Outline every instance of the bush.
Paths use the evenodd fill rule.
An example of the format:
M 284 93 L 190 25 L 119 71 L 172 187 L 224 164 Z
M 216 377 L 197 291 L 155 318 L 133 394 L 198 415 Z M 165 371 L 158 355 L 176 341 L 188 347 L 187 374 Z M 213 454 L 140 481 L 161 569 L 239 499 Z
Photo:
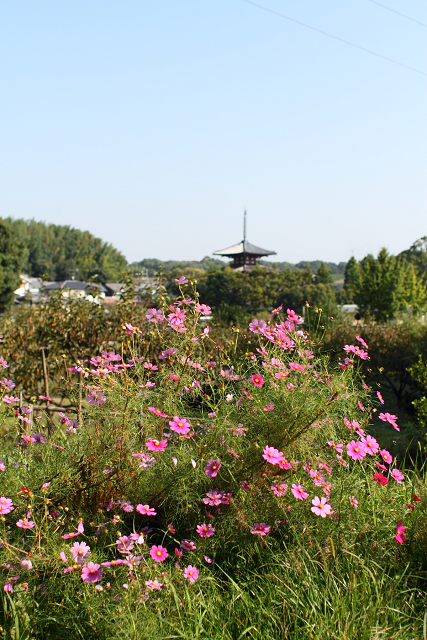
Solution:
M 180 298 L 172 302 L 164 295 L 137 326 L 127 321 L 117 341 L 124 340 L 123 353 L 108 351 L 70 368 L 63 382 L 76 408 L 83 390 L 86 403 L 78 413 L 61 413 L 55 422 L 47 409 L 38 416 L 28 407 L 16 412 L 16 392 L 7 381 L 2 412 L 3 425 L 16 430 L 16 445 L 2 450 L 0 516 L 3 528 L 1 553 L 4 573 L 3 627 L 16 634 L 17 624 L 41 638 L 245 638 L 372 638 L 373 632 L 393 639 L 420 636 L 426 557 L 425 485 L 421 473 L 395 469 L 391 456 L 367 432 L 376 401 L 361 376 L 359 362 L 368 356 L 364 349 L 351 344 L 345 366 L 336 365 L 318 351 L 294 311 L 272 324 L 253 320 L 248 333 L 228 347 L 214 342 L 198 321 L 211 310 L 198 302 L 197 292 L 182 279 Z M 383 414 L 390 429 L 397 428 L 395 415 Z

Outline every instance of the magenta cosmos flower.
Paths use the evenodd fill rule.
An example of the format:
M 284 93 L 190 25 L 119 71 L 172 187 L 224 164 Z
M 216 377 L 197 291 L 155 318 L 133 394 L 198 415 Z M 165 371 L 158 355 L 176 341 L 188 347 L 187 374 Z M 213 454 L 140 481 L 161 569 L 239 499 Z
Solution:
M 370 435 L 366 435 L 361 437 L 361 441 L 365 447 L 366 453 L 370 455 L 373 455 L 377 453 L 379 449 L 379 445 L 375 438 L 371 437 Z
M 262 387 L 264 384 L 264 380 L 261 375 L 257 374 L 254 374 L 252 377 L 252 381 L 254 385 L 258 387 Z
M 167 414 L 166 414 L 159 409 L 154 407 L 148 407 L 148 410 L 152 412 L 161 417 L 167 418 L 168 417 Z
M 380 451 L 380 454 L 385 462 L 390 465 L 393 460 L 392 456 L 391 455 L 387 450 L 384 449 Z
M 357 508 L 359 504 L 357 498 L 356 500 L 355 496 L 349 496 L 349 500 L 352 505 Z
M 211 478 L 216 477 L 219 470 L 221 466 L 221 462 L 219 458 L 217 460 L 211 459 L 209 460 L 205 470 L 206 475 Z
M 188 551 L 192 551 L 196 550 L 196 545 L 191 541 L 186 540 L 182 540 L 180 544 L 180 545 L 183 549 Z
M 167 549 L 163 547 L 160 545 L 153 545 L 150 550 L 150 555 L 152 559 L 156 562 L 161 562 L 165 560 L 168 556 L 168 554 Z
M 200 537 L 211 537 L 215 532 L 215 528 L 210 524 L 206 525 L 208 524 L 203 523 L 203 524 L 196 526 L 196 530 Z
M 262 456 L 265 460 L 271 464 L 275 465 L 280 463 L 281 460 L 283 460 L 283 452 L 278 451 L 278 450 L 273 447 L 266 446 L 264 450 L 263 449 L 263 454 Z
M 253 527 L 251 529 L 251 533 L 255 535 L 259 535 L 264 536 L 268 533 L 270 532 L 270 526 L 263 522 L 261 523 L 254 523 Z
M 330 514 L 332 510 L 331 506 L 328 502 L 328 498 L 324 497 L 320 498 L 316 496 L 312 501 L 313 507 L 312 505 L 311 511 L 317 515 L 323 518 Z
M 12 500 L 3 496 L 1 497 L 0 498 L 0 515 L 5 515 L 11 512 L 14 508 Z
M 353 439 L 347 446 L 347 454 L 354 460 L 360 460 L 367 455 L 366 448 L 362 442 L 355 442 Z
M 184 578 L 189 579 L 190 583 L 194 583 L 197 580 L 199 576 L 199 570 L 191 565 L 188 565 L 184 571 Z
M 157 514 L 154 508 L 151 508 L 147 503 L 146 505 L 138 504 L 135 508 L 140 514 L 149 516 L 153 516 L 157 515 Z
M 384 400 L 380 391 L 377 391 L 377 396 L 379 400 L 382 403 L 380 404 L 384 404 Z
M 151 451 L 158 451 L 163 452 L 167 446 L 167 440 L 163 440 L 159 441 L 152 438 L 148 438 L 150 439 L 145 443 L 148 450 Z
M 308 498 L 309 494 L 308 494 L 303 486 L 299 484 L 292 484 L 291 490 L 295 498 L 302 500 Z
M 404 544 L 406 527 L 403 526 L 403 522 L 399 522 L 396 529 L 395 539 L 397 543 L 402 544 Z
M 403 473 L 397 469 L 393 469 L 390 474 L 400 485 L 404 481 L 405 477 Z
M 99 564 L 89 562 L 86 566 L 82 568 L 81 578 L 86 582 L 91 583 L 97 582 L 102 579 L 103 571 Z
M 191 425 L 186 419 L 187 418 L 179 418 L 178 416 L 174 416 L 173 421 L 169 421 L 169 425 L 172 431 L 174 431 L 182 435 L 186 434 L 190 431 Z

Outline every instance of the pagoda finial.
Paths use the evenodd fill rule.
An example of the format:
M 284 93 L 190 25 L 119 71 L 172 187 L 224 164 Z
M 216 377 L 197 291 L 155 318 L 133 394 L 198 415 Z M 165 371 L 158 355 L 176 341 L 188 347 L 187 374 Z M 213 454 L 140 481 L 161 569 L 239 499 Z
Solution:
M 246 241 L 246 210 L 244 210 L 244 237 L 243 239 L 245 243 Z

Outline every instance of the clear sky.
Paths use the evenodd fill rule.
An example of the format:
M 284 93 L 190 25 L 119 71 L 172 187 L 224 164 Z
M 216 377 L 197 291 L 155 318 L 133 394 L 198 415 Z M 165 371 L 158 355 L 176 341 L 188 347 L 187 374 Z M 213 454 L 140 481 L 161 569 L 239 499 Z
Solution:
M 248 240 L 278 253 L 276 259 L 294 262 L 301 260 L 345 261 L 353 254 L 357 259 L 384 246 L 396 254 L 427 233 L 426 198 L 427 115 L 426 104 L 427 77 L 327 37 L 240 0 L 21 0 L 0 3 L 0 215 L 67 224 L 90 231 L 119 248 L 130 261 L 153 257 L 164 259 L 197 259 L 242 240 L 243 209 L 248 211 Z M 380 7 L 371 0 L 253 0 L 266 7 L 427 73 L 427 28 Z M 389 7 L 427 25 L 426 0 L 381 0 Z

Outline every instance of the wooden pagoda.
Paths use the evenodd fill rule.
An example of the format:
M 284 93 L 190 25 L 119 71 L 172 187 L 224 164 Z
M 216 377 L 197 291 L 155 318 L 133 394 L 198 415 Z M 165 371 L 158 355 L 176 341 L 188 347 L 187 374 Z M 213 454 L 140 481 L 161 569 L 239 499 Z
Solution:
M 225 249 L 214 251 L 212 255 L 216 255 L 231 258 L 233 261 L 230 266 L 234 269 L 241 271 L 251 271 L 257 264 L 256 260 L 262 257 L 272 255 L 276 255 L 275 251 L 266 250 L 252 244 L 246 240 L 246 210 L 244 216 L 244 237 L 241 242 Z

